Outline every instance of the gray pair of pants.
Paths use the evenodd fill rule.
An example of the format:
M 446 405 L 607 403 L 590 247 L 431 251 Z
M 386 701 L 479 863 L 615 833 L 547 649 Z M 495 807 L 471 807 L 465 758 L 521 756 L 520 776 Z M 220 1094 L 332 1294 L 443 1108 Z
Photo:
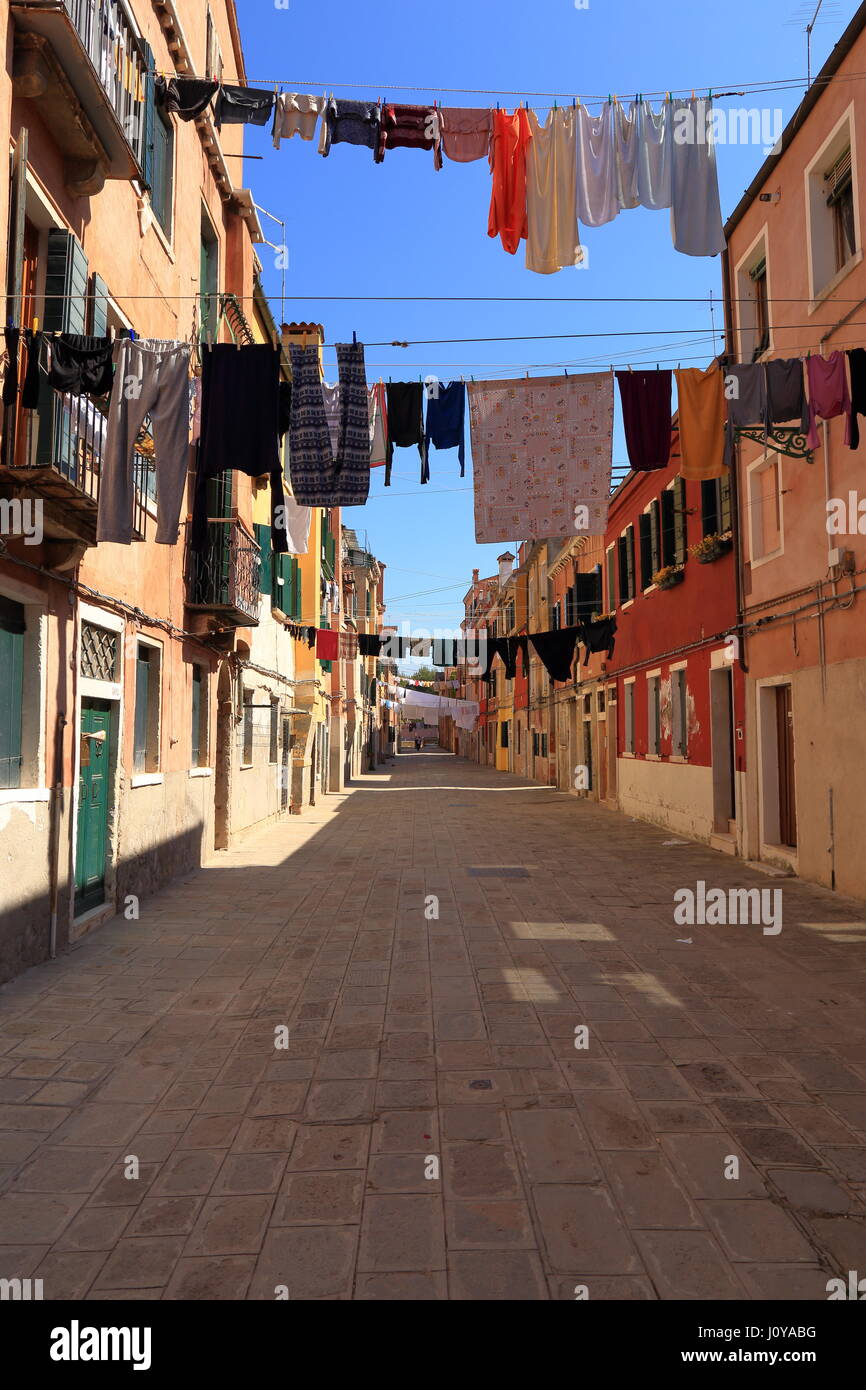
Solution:
M 123 338 L 115 346 L 115 376 L 108 409 L 107 435 L 102 467 L 96 540 L 130 545 L 132 538 L 134 499 L 134 445 L 146 416 L 150 414 L 153 428 L 157 490 L 157 544 L 175 544 L 178 539 L 180 514 L 185 490 L 189 459 L 189 343 L 154 340 L 134 340 Z

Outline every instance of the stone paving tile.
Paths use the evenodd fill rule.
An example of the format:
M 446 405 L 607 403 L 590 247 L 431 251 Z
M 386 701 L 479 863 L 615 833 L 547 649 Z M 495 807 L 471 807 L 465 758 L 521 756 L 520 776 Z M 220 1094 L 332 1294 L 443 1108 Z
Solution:
M 665 848 L 669 832 L 507 775 L 431 753 L 400 760 L 300 818 L 266 828 L 143 904 L 139 923 L 115 919 L 67 953 L 0 989 L 0 1277 L 44 1277 L 46 1298 L 214 1300 L 438 1300 L 655 1299 L 821 1299 L 836 1271 L 866 1268 L 866 949 L 856 940 L 828 940 L 825 923 L 866 922 L 866 908 L 785 879 L 785 935 L 770 939 L 741 929 L 692 928 L 693 946 L 678 944 L 672 894 L 698 878 L 723 888 L 765 886 L 763 874 L 697 843 Z M 526 877 L 473 876 L 472 868 L 524 868 Z M 427 895 L 439 897 L 439 919 L 426 920 Z M 275 1026 L 289 1026 L 288 1048 L 276 1045 Z M 584 1026 L 590 1047 L 574 1046 Z

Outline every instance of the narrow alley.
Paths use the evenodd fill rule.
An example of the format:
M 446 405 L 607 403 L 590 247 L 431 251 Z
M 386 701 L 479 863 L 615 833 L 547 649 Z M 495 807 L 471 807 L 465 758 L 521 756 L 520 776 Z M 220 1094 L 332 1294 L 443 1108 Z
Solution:
M 256 832 L 140 906 L 139 920 L 118 917 L 53 962 L 38 965 L 0 989 L 0 1276 L 42 1278 L 46 1299 L 679 1299 L 826 1300 L 828 1281 L 866 1264 L 866 913 L 798 879 L 778 877 L 593 803 L 432 750 L 405 755 L 293 819 Z M 678 925 L 674 894 L 702 883 L 709 888 L 781 890 L 783 929 L 774 936 L 758 925 Z

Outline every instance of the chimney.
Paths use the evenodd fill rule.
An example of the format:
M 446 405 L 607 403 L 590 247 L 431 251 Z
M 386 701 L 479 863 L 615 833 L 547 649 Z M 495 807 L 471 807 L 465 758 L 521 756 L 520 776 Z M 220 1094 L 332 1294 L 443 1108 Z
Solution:
M 509 580 L 513 572 L 514 561 L 515 557 L 511 552 L 506 552 L 498 558 L 499 568 L 499 581 L 500 587 L 503 587 Z
M 480 570 L 477 568 L 473 569 L 472 576 L 473 584 L 477 584 L 479 580 L 480 574 Z

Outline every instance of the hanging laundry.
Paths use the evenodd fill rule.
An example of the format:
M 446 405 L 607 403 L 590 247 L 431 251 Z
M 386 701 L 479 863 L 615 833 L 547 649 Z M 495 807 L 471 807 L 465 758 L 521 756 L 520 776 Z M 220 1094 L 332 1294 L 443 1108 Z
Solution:
M 327 158 L 333 144 L 343 143 L 370 148 L 374 153 L 378 151 L 381 114 L 379 105 L 375 102 L 340 99 L 330 97 L 323 112 L 318 151 Z
M 726 250 L 726 240 L 722 221 L 711 101 L 699 98 L 691 100 L 674 100 L 670 103 L 673 126 L 672 149 L 672 210 L 671 219 L 673 242 L 676 250 L 692 256 L 714 256 Z
M 597 117 L 590 114 L 586 107 L 581 104 L 577 109 L 577 158 L 576 162 L 577 216 L 579 223 L 591 227 L 604 225 L 615 218 L 620 210 L 614 142 L 615 134 L 613 104 L 608 102 Z
M 279 446 L 279 395 L 280 351 L 271 344 L 259 344 L 238 348 L 231 344 L 202 346 L 202 430 L 198 450 L 191 537 L 192 549 L 202 551 L 208 542 L 207 485 L 210 480 L 233 469 L 252 477 L 269 475 L 272 512 L 271 540 L 274 553 L 287 554 L 286 509 Z M 157 438 L 157 461 L 159 457 L 159 442 Z
M 805 389 L 804 363 L 801 358 L 774 359 L 764 364 L 767 395 L 767 421 L 769 426 L 795 421 L 804 434 L 808 429 L 808 406 Z
M 429 481 L 429 451 L 431 442 L 437 450 L 457 447 L 461 478 L 465 476 L 465 420 L 466 398 L 465 384 L 461 381 L 445 385 L 438 381 L 432 389 L 434 394 L 427 393 L 426 423 L 424 452 L 427 464 L 422 482 Z
M 724 476 L 725 470 L 726 406 L 723 371 L 715 364 L 705 370 L 694 368 L 676 370 L 681 461 L 680 474 L 685 480 L 704 480 Z
M 379 658 L 381 651 L 383 638 L 374 634 L 359 634 L 358 638 L 359 648 L 359 654 L 364 657 L 372 657 Z
M 515 680 L 518 654 L 522 653 L 524 674 L 528 672 L 529 666 L 528 638 L 525 634 L 513 637 L 494 638 L 488 643 L 487 662 L 486 668 L 483 672 L 484 676 L 488 675 L 497 655 L 501 657 L 505 670 L 506 680 Z
M 527 110 L 521 107 L 511 115 L 498 110 L 493 113 L 493 132 L 490 161 L 492 172 L 492 191 L 488 222 L 488 235 L 492 238 L 500 236 L 504 249 L 510 254 L 515 254 L 521 240 L 527 235 L 526 175 L 527 147 L 533 138 Z
M 440 121 L 437 109 L 425 106 L 387 103 L 382 107 L 376 162 L 383 162 L 386 150 L 400 147 L 434 151 L 434 169 L 440 170 L 442 166 Z
M 322 382 L 322 388 L 332 453 L 335 459 L 339 451 L 342 419 L 341 413 L 342 407 L 341 391 L 339 382 L 332 384 Z
M 534 112 L 529 112 L 531 139 L 527 152 L 526 191 L 527 231 L 526 242 L 526 268 L 541 274 L 551 274 L 565 267 L 575 267 L 582 259 L 576 205 L 576 112 L 570 108 L 551 110 L 545 125 L 541 126 Z
M 175 114 L 182 120 L 188 122 L 203 114 L 207 109 L 219 89 L 219 83 L 214 80 L 191 78 L 178 76 L 168 79 L 158 75 L 154 84 L 156 100 L 167 114 Z
M 339 657 L 340 633 L 329 629 L 318 629 L 315 646 L 317 660 L 327 662 L 337 661 Z
M 276 100 L 273 131 L 273 143 L 275 148 L 280 149 L 281 141 L 297 135 L 304 141 L 313 141 L 319 116 L 325 110 L 326 98 L 313 95 L 294 93 L 280 93 Z
M 201 376 L 190 379 L 190 420 L 191 442 L 197 445 L 201 434 L 201 414 L 202 392 Z
M 673 124 L 669 103 L 664 103 L 658 112 L 654 112 L 650 102 L 642 99 L 637 106 L 637 191 L 640 205 L 650 210 L 670 209 L 672 204 L 672 176 Z
M 850 447 L 855 450 L 859 447 L 860 437 L 859 415 L 866 415 L 866 349 L 857 348 L 848 352 L 849 372 L 851 395 L 851 432 Z
M 132 542 L 134 497 L 134 452 L 136 440 L 147 415 L 151 417 L 155 448 L 154 461 L 157 483 L 157 544 L 176 544 L 189 464 L 189 424 L 188 393 L 190 343 L 122 338 L 115 343 L 115 377 L 107 412 L 107 433 L 102 465 L 96 540 L 128 545 Z
M 387 427 L 388 435 L 385 486 L 390 486 L 394 449 L 398 447 L 407 447 L 417 446 L 421 460 L 421 483 L 427 483 L 428 473 L 423 414 L 423 386 L 420 381 L 416 383 L 388 383 L 386 387 L 387 417 Z
M 536 634 L 530 634 L 529 639 L 552 681 L 563 682 L 570 680 L 578 640 L 582 632 L 581 627 L 572 627 Z
M 724 373 L 726 402 L 727 406 L 725 464 L 728 469 L 735 465 L 736 431 L 743 428 L 760 427 L 767 433 L 767 381 L 764 363 L 752 363 L 727 366 Z
M 281 442 L 290 429 L 291 419 L 292 386 L 290 382 L 281 379 L 279 385 L 279 395 L 278 416 L 279 420 L 278 429 L 279 438 Z
M 809 421 L 808 445 L 813 450 L 818 448 L 820 443 L 817 427 L 818 418 L 826 420 L 842 415 L 845 419 L 844 441 L 849 446 L 851 442 L 851 398 L 848 378 L 846 354 L 841 351 L 835 351 L 827 358 L 811 355 L 806 362 L 806 385 L 808 397 Z
M 363 343 L 336 345 L 341 403 L 339 447 L 335 453 L 332 449 L 319 365 L 318 348 L 290 345 L 293 386 L 289 459 L 293 494 L 299 504 L 314 507 L 357 506 L 366 503 L 370 481 L 370 456 L 368 402 Z
M 440 122 L 444 152 L 449 160 L 464 163 L 490 157 L 493 125 L 493 117 L 490 109 L 448 107 L 440 110 Z
M 32 410 L 37 409 L 39 402 L 40 370 L 45 334 L 27 329 L 22 330 L 10 325 L 4 330 L 7 354 L 7 363 L 1 402 L 7 406 L 17 403 L 24 409 Z M 22 355 L 25 363 L 24 379 L 21 385 L 19 376 L 19 359 Z M 18 397 L 20 384 L 21 388 L 20 401 Z
M 640 132 L 637 103 L 631 102 L 627 111 L 619 101 L 615 99 L 613 107 L 617 201 L 621 211 L 634 209 L 640 204 L 639 185 L 639 146 Z
M 604 533 L 607 519 L 612 459 L 613 405 L 613 376 L 609 372 L 570 377 L 538 377 L 524 380 L 475 383 L 468 386 L 475 487 L 475 532 L 478 543 L 508 542 L 518 535 L 528 540 Z
M 387 465 L 387 410 L 384 384 L 381 381 L 370 386 L 368 390 L 370 434 L 370 468 Z
M 215 127 L 219 132 L 224 124 L 247 124 L 262 126 L 267 124 L 273 111 L 276 99 L 274 92 L 231 85 L 220 87 L 215 108 Z
M 670 459 L 672 406 L 672 371 L 628 371 L 615 373 L 620 392 L 627 450 L 631 468 L 636 472 L 653 471 L 667 467 Z
M 359 639 L 357 634 L 349 632 L 339 633 L 339 659 L 346 661 L 354 661 L 358 658 L 359 652 Z
M 287 553 L 291 555 L 300 556 L 308 553 L 312 514 L 312 509 L 308 507 L 299 505 L 290 494 L 286 494 L 284 499 L 287 543 Z
M 112 340 L 106 337 L 93 337 L 70 334 L 48 335 L 47 340 L 50 357 L 48 375 L 50 385 L 63 394 L 102 396 L 111 392 L 114 374 Z
M 308 627 L 306 630 L 306 639 L 309 647 L 312 651 L 316 646 L 318 630 L 314 627 Z
M 592 654 L 605 652 L 608 661 L 613 657 L 615 646 L 615 635 L 617 631 L 617 621 L 614 617 L 587 623 L 583 626 L 579 640 L 584 643 L 586 649 L 584 665 L 588 665 Z

